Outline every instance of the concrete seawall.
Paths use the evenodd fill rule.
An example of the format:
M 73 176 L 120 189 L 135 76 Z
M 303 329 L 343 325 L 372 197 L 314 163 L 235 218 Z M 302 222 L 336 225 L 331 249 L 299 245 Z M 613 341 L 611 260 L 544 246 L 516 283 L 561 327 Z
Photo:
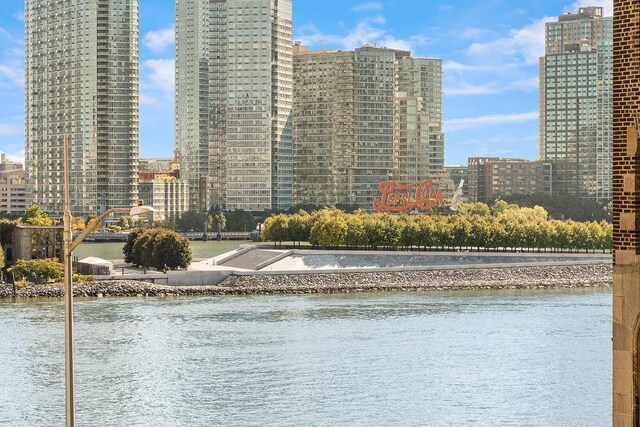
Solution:
M 590 265 L 536 266 L 492 268 L 448 269 L 415 271 L 361 272 L 349 272 L 314 274 L 301 274 L 237 275 L 229 276 L 216 285 L 202 286 L 168 286 L 129 280 L 106 281 L 74 285 L 74 295 L 81 297 L 156 297 L 179 296 L 233 295 L 296 294 L 376 292 L 393 291 L 428 291 L 560 289 L 610 287 L 612 282 L 612 268 L 610 264 L 594 264 Z M 63 296 L 62 285 L 37 285 L 16 290 L 15 298 L 59 298 Z M 14 291 L 12 285 L 0 285 L 0 299 L 14 298 Z

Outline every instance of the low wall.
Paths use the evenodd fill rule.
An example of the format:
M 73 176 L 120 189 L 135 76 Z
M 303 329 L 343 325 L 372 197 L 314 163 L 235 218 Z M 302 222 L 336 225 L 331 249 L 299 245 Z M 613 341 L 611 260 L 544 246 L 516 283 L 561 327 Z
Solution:
M 228 276 L 216 285 L 200 286 L 170 286 L 127 280 L 116 280 L 74 285 L 74 295 L 81 297 L 108 297 L 127 296 L 131 297 L 229 295 L 313 294 L 406 291 L 455 291 L 564 289 L 610 287 L 612 282 L 612 266 L 604 263 L 599 265 L 549 266 L 491 269 L 443 270 L 404 272 L 352 273 L 308 275 L 279 274 L 275 275 Z M 64 294 L 62 285 L 36 285 L 14 290 L 11 285 L 0 285 L 0 298 L 60 298 Z M 226 272 L 195 272 L 186 276 L 190 283 L 206 283 L 220 279 L 212 277 L 212 273 L 226 274 Z

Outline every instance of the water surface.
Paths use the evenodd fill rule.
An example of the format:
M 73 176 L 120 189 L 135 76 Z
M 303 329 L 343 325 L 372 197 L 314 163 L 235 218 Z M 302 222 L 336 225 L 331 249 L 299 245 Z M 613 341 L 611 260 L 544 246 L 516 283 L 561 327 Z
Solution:
M 77 301 L 76 308 L 76 379 L 77 417 L 79 426 L 170 426 L 253 425 L 293 426 L 392 425 L 439 426 L 605 426 L 611 423 L 611 357 L 610 294 L 605 291 L 576 291 L 572 292 L 413 293 L 323 296 L 217 297 L 192 299 L 122 299 Z M 45 426 L 64 425 L 63 320 L 62 302 L 0 303 L 0 425 Z

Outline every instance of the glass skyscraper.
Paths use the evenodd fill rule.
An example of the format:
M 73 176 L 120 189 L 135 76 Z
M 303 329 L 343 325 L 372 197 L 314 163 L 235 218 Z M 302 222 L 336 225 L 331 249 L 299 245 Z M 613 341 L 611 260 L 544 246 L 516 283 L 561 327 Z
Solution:
M 139 103 L 138 0 L 87 0 L 79 2 L 72 0 L 25 0 L 25 150 L 26 178 L 32 203 L 38 204 L 46 211 L 53 214 L 63 214 L 63 135 L 68 134 L 70 146 L 70 182 L 72 210 L 74 214 L 97 214 L 113 207 L 132 206 L 138 198 Z
M 612 17 L 603 17 L 603 7 L 585 7 L 574 13 L 567 13 L 560 16 L 557 22 L 546 23 L 546 55 L 540 60 L 540 157 L 553 164 L 554 194 L 566 194 L 605 203 L 611 200 L 612 178 L 611 159 L 612 151 Z
M 243 209 L 252 211 L 291 207 L 293 174 L 292 145 L 293 62 L 292 53 L 292 0 L 176 0 L 176 143 L 181 169 L 181 178 L 189 181 L 191 209 L 203 210 L 215 205 L 227 209 Z

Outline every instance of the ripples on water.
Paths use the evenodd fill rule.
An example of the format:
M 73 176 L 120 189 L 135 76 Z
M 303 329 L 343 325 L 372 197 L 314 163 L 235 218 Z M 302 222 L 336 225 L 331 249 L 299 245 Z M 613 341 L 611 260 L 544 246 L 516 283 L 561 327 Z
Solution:
M 76 390 L 78 426 L 345 425 L 487 426 L 603 426 L 611 423 L 610 401 L 611 359 L 610 294 L 605 291 L 580 291 L 568 293 L 422 293 L 315 296 L 222 297 L 193 299 L 126 299 L 76 302 Z M 64 424 L 63 306 L 61 302 L 0 303 L 0 425 L 45 426 Z

